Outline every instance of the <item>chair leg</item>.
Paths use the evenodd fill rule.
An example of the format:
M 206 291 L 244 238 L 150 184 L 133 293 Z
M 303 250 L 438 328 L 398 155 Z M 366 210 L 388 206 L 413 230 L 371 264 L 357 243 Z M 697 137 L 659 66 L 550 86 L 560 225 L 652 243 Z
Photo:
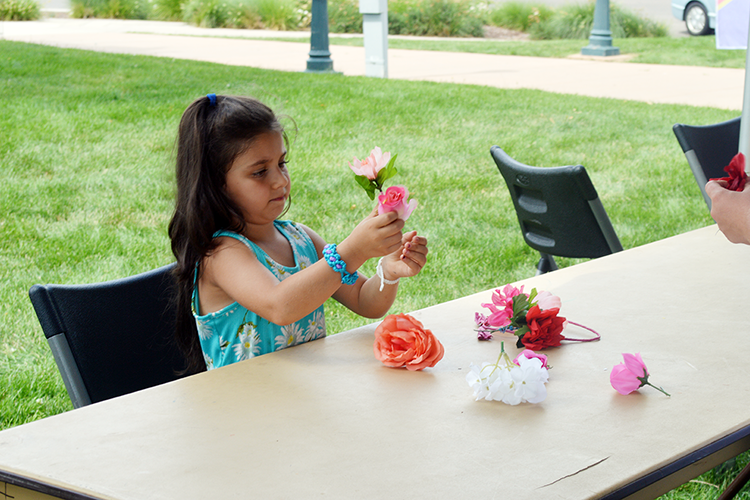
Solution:
M 548 254 L 542 253 L 540 252 L 541 257 L 538 263 L 536 275 L 540 275 L 552 271 L 557 270 L 558 268 L 553 256 Z
M 734 497 L 745 485 L 750 479 L 750 464 L 749 464 L 743 468 L 743 469 L 724 491 L 718 498 L 718 500 L 728 500 Z

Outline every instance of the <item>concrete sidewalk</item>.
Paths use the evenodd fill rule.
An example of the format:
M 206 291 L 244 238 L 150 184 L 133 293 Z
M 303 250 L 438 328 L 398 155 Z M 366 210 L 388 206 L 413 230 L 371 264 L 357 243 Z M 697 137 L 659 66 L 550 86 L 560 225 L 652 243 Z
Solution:
M 658 65 L 575 58 L 561 59 L 393 49 L 389 49 L 389 77 L 393 79 L 418 80 L 482 85 L 503 88 L 528 88 L 560 93 L 659 103 L 703 106 L 741 111 L 742 106 L 745 70 L 736 69 Z M 144 21 L 89 19 L 49 19 L 32 22 L 0 22 L 0 39 L 106 52 L 133 54 L 196 60 L 285 71 L 304 71 L 310 44 L 252 39 L 285 36 L 310 36 L 306 33 L 200 28 L 180 23 Z M 348 76 L 365 75 L 364 48 L 330 45 L 334 69 Z

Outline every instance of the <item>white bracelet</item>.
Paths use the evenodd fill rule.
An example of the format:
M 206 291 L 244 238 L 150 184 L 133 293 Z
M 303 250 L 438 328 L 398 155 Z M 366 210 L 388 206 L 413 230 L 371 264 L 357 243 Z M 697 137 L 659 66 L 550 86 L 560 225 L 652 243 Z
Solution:
M 380 258 L 377 264 L 376 269 L 376 273 L 380 280 L 381 281 L 379 291 L 383 290 L 385 284 L 394 285 L 398 283 L 400 278 L 395 280 L 389 280 L 384 277 L 384 272 L 382 266 L 382 262 L 383 258 Z

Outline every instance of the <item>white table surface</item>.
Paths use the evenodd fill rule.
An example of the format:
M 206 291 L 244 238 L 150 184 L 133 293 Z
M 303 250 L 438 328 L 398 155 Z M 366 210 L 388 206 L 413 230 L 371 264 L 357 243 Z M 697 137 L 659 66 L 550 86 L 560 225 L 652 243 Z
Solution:
M 386 368 L 373 357 L 373 324 L 303 345 L 0 432 L 0 472 L 105 499 L 292 498 L 598 498 L 750 424 L 750 247 L 731 244 L 712 226 L 520 282 L 561 296 L 562 315 L 600 331 L 602 341 L 545 350 L 552 366 L 546 401 L 512 407 L 498 402 L 475 401 L 465 379 L 470 364 L 496 360 L 500 347 L 499 341 L 478 342 L 472 321 L 492 290 L 411 313 L 445 344 L 445 357 L 436 367 L 417 372 Z M 640 352 L 652 375 L 651 380 L 671 393 L 671 399 L 648 387 L 626 397 L 612 390 L 608 374 L 624 352 Z M 571 327 L 566 336 L 585 336 L 587 332 Z M 646 490 L 645 496 L 660 494 L 660 490 Z M 511 356 L 518 350 L 506 341 Z

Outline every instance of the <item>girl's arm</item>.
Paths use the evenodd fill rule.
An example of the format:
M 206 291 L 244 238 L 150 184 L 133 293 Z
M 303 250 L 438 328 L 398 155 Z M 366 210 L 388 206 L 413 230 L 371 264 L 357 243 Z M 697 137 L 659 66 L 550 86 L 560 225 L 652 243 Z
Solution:
M 357 314 L 369 318 L 379 318 L 385 316 L 393 303 L 397 293 L 398 284 L 384 285 L 381 291 L 381 280 L 377 275 L 369 278 L 361 274 L 355 284 L 351 286 L 343 285 L 333 294 L 333 298 Z M 426 258 L 428 251 L 426 238 L 417 235 L 416 230 L 403 235 L 400 246 L 397 250 L 384 257 L 382 263 L 383 273 L 386 280 L 394 281 L 402 277 L 414 276 L 419 273 L 426 263 Z M 313 231 L 303 226 L 305 230 L 314 242 L 320 257 L 326 242 Z
M 335 271 L 322 259 L 305 269 L 280 282 L 256 257 L 254 253 L 243 244 L 231 238 L 221 238 L 217 249 L 201 261 L 201 276 L 199 293 L 202 307 L 207 301 L 211 303 L 210 310 L 217 310 L 235 301 L 271 322 L 280 325 L 290 324 L 308 315 L 321 305 L 341 287 L 341 275 Z M 391 254 L 401 248 L 403 223 L 394 212 L 378 215 L 374 211 L 356 227 L 348 237 L 338 245 L 337 251 L 346 263 L 350 273 L 356 270 L 368 259 Z M 317 249 L 320 256 L 323 247 Z M 353 287 L 361 287 L 358 281 Z

